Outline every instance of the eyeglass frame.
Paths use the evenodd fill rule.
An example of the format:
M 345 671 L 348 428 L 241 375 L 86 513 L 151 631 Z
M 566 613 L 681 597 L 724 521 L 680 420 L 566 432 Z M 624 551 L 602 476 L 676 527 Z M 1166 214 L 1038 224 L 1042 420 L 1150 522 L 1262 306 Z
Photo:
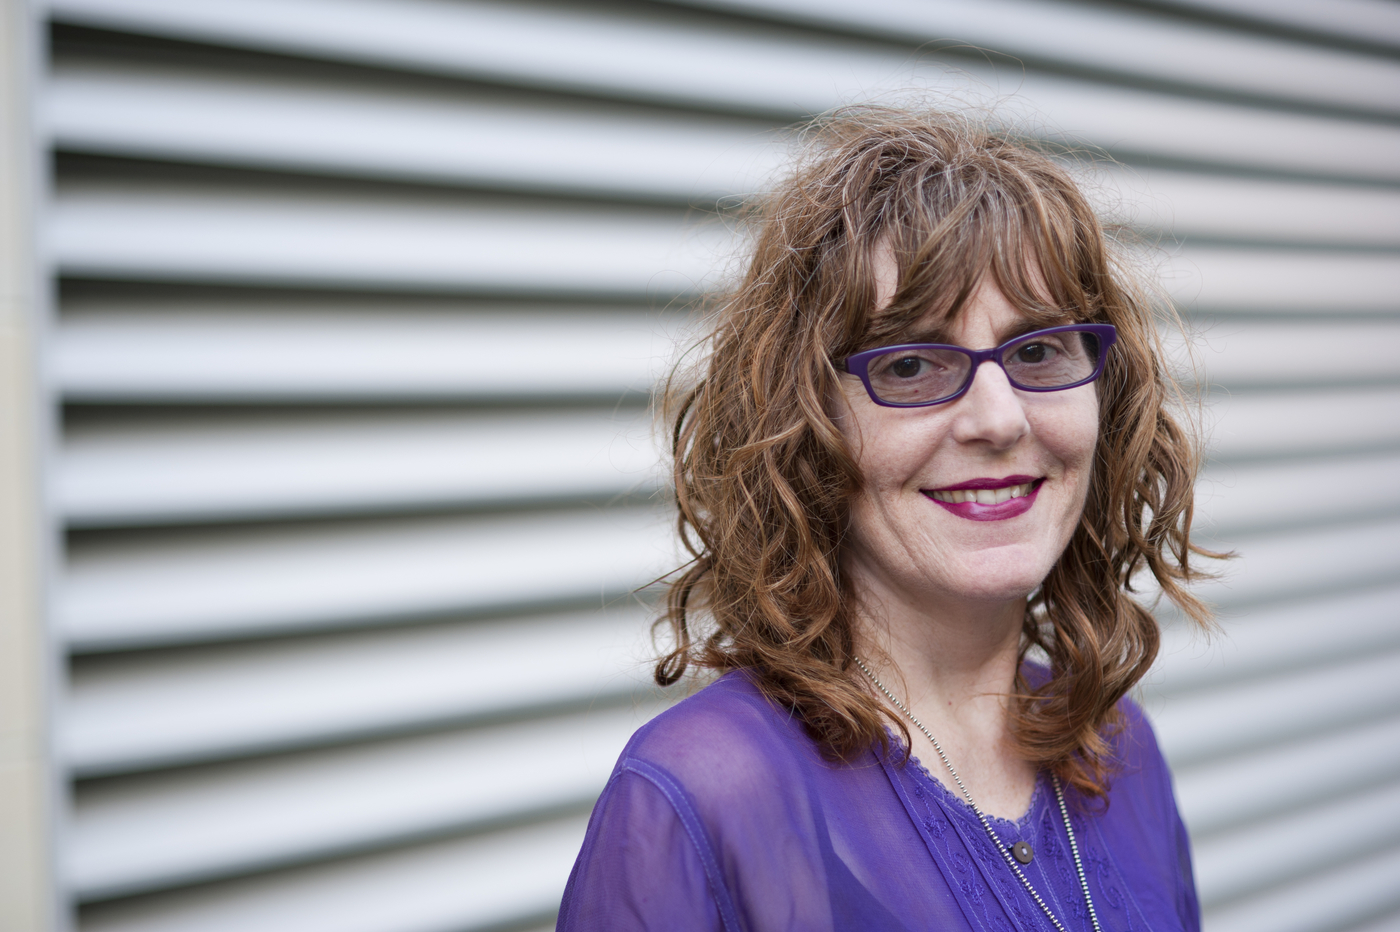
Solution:
M 875 404 L 887 407 L 910 408 L 931 406 L 956 401 L 969 391 L 981 365 L 988 361 L 996 363 L 1003 371 L 1011 385 L 1018 390 L 1039 393 L 1061 391 L 1091 383 L 1102 375 L 1110 349 L 1117 341 L 1117 328 L 1110 324 L 1071 324 L 1037 330 L 1017 336 L 993 348 L 977 350 L 950 344 L 918 343 L 900 344 L 867 350 L 848 356 L 843 360 L 844 370 L 860 379 L 870 398 Z M 971 358 L 972 362 L 966 379 L 956 393 L 931 401 L 907 403 L 886 401 L 879 398 L 870 381 L 868 366 L 877 357 L 904 351 L 932 349 L 958 351 Z M 1001 354 L 1018 344 L 1031 341 L 1037 336 L 1070 331 L 1085 331 L 1095 334 L 1099 339 L 1099 352 L 1095 367 L 1089 376 L 1067 385 L 1050 387 L 1029 387 L 1018 384 L 1007 371 Z

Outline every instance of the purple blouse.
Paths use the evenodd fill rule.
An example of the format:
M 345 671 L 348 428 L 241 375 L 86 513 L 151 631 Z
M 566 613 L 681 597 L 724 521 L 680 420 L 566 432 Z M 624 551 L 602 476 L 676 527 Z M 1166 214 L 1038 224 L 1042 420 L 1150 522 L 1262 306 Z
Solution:
M 764 698 L 743 672 L 733 672 L 665 712 L 640 729 L 624 750 L 597 805 L 564 894 L 558 925 L 560 932 L 592 930 L 717 930 L 759 932 L 778 930 L 976 930 L 980 932 L 1053 932 L 1053 928 L 998 854 L 969 806 L 928 774 L 916 759 L 902 766 L 899 753 L 868 752 L 851 763 L 826 762 L 799 722 Z M 1113 780 L 1107 807 L 1087 804 L 1071 787 L 1064 790 L 1102 931 L 1198 932 L 1199 918 L 1187 838 L 1175 804 L 1168 770 L 1141 710 L 1124 700 L 1125 727 L 1115 741 L 1122 768 Z M 1022 870 L 1069 932 L 1091 929 L 1052 786 L 1042 773 L 1027 813 L 1017 821 L 990 819 L 1004 844 L 1029 841 L 1034 859 Z

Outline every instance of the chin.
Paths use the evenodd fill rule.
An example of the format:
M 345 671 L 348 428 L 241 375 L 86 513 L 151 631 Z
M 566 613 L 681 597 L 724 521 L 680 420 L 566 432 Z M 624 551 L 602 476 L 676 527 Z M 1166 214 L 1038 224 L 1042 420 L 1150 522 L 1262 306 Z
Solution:
M 1034 582 L 1020 581 L 996 581 L 986 586 L 965 588 L 956 594 L 961 601 L 1003 604 L 1022 600 L 1030 596 L 1040 584 L 1040 579 Z
M 1008 602 L 1026 598 L 1039 587 L 1053 566 L 1041 560 L 1018 555 L 998 554 L 992 559 L 972 560 L 963 565 L 956 580 L 950 580 L 947 588 L 969 601 Z

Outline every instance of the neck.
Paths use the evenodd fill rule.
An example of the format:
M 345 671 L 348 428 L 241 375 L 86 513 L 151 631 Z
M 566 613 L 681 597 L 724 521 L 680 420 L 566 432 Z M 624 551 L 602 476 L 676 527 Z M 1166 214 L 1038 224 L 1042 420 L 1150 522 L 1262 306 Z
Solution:
M 882 668 L 910 701 L 923 705 L 927 698 L 938 698 L 940 706 L 958 708 L 985 696 L 1009 692 L 1015 677 L 1026 601 L 1024 597 L 1002 601 L 960 601 L 933 593 L 903 594 L 867 584 L 858 586 L 858 648 L 878 674 Z
M 982 808 L 992 814 L 1015 818 L 1026 810 L 1034 784 L 1034 767 L 1016 754 L 1009 723 L 1010 697 L 1014 685 L 1026 597 L 997 601 L 961 601 L 935 593 L 907 594 L 852 573 L 858 596 L 857 653 L 881 681 L 935 735 Z M 928 743 L 911 728 L 912 750 L 937 778 L 947 783 Z

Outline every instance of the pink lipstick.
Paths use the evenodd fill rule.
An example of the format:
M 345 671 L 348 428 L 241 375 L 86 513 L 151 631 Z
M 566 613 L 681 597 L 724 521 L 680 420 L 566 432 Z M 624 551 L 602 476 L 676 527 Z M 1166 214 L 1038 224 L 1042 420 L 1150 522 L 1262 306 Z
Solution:
M 956 515 L 969 520 L 984 521 L 1006 520 L 1023 514 L 1033 507 L 1043 478 L 1016 475 L 1000 478 L 978 478 L 965 481 L 954 486 L 921 490 L 926 497 Z

